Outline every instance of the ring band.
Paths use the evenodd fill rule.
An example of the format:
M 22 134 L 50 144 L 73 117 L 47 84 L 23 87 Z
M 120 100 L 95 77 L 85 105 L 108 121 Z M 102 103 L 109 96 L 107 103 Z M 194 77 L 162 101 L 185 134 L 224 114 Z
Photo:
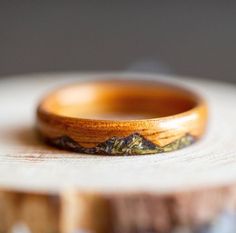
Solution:
M 45 97 L 39 104 L 37 111 L 37 129 L 39 133 L 46 142 L 56 147 L 80 153 L 93 154 L 116 155 L 132 155 L 153 154 L 172 151 L 188 146 L 199 139 L 205 131 L 207 118 L 207 107 L 205 101 L 198 95 L 188 90 L 172 85 L 154 81 L 133 81 L 116 80 L 112 81 L 96 81 L 71 85 L 55 90 Z

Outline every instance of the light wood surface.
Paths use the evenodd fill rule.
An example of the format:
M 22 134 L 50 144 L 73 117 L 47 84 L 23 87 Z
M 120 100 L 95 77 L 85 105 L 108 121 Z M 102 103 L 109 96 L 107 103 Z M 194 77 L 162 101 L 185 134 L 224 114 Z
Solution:
M 32 232 L 69 232 L 73 229 L 79 229 L 98 232 L 134 232 L 134 228 L 145 230 L 147 225 L 160 232 L 169 232 L 180 227 L 188 229 L 193 229 L 206 223 L 210 223 L 224 210 L 235 212 L 236 152 L 235 134 L 236 130 L 236 113 L 235 109 L 236 87 L 220 83 L 187 79 L 152 75 L 112 74 L 54 74 L 49 75 L 31 75 L 0 80 L 1 105 L 0 126 L 0 185 L 1 189 L 0 206 L 0 213 L 7 218 L 1 218 L 0 226 L 9 232 L 12 227 L 20 223 L 26 223 Z M 90 156 L 58 150 L 45 145 L 38 140 L 34 132 L 35 109 L 39 99 L 46 92 L 59 85 L 86 79 L 95 79 L 100 78 L 130 78 L 163 80 L 184 85 L 202 94 L 208 102 L 210 111 L 209 123 L 206 135 L 203 139 L 187 148 L 166 154 L 161 154 L 157 156 L 123 157 Z M 41 224 L 34 223 L 27 217 L 31 210 Z M 171 212 L 162 220 L 165 222 L 156 222 L 160 213 L 162 217 L 166 212 L 166 208 Z M 51 231 L 40 228 L 44 221 L 50 223 L 45 223 Z M 89 213 L 99 213 L 101 220 L 96 223 L 97 217 Z M 155 206 L 155 210 L 149 211 L 147 206 Z M 66 215 L 72 215 L 71 219 L 67 220 Z M 198 214 L 190 215 L 194 209 Z M 45 219 L 37 216 L 45 216 L 49 216 Z M 207 215 L 200 214 L 207 211 Z M 172 223 L 165 223 L 171 219 Z M 136 218 L 133 213 L 138 213 Z M 147 219 L 142 221 L 136 219 Z

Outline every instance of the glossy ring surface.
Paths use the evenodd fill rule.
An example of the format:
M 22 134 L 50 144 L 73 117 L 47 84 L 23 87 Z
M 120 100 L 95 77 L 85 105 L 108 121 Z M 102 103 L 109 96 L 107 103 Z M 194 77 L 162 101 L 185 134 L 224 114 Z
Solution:
M 43 98 L 37 109 L 37 129 L 39 133 L 46 142 L 56 147 L 80 153 L 93 154 L 116 155 L 132 155 L 153 154 L 173 151 L 188 146 L 200 138 L 205 131 L 207 118 L 207 107 L 205 102 L 200 96 L 189 90 L 172 85 L 154 81 L 128 81 L 119 80 L 115 81 L 95 81 L 75 84 L 63 87 L 52 92 Z

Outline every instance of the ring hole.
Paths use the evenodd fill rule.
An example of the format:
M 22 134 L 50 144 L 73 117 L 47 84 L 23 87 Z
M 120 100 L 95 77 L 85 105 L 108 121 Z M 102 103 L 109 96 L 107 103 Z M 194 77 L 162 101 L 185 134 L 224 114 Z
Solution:
M 100 82 L 75 85 L 61 89 L 50 95 L 44 103 L 44 108 L 48 111 L 55 114 L 65 116 L 77 118 L 116 120 L 131 120 L 155 118 L 173 115 L 187 111 L 195 107 L 197 103 L 196 98 L 192 93 L 174 86 L 169 85 L 165 85 L 155 82 L 125 81 L 109 81 L 107 82 Z

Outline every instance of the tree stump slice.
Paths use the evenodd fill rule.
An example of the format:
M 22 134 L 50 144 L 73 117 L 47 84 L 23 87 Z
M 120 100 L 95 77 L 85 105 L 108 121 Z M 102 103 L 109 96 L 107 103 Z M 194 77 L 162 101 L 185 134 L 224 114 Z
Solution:
M 0 79 L 1 106 L 0 123 L 0 232 L 45 233 L 71 233 L 75 232 L 122 233 L 148 233 L 152 232 L 175 233 L 180 232 L 213 233 L 236 232 L 236 145 L 235 141 L 236 123 L 236 112 L 235 108 L 236 92 L 236 86 L 223 83 L 179 77 L 156 75 L 121 73 L 62 73 L 58 74 L 43 74 L 25 75 Z M 209 107 L 209 120 L 207 132 L 202 140 L 182 150 L 161 154 L 137 156 L 99 156 L 74 153 L 56 149 L 46 145 L 38 139 L 34 129 L 35 113 L 37 103 L 44 94 L 53 88 L 66 84 L 94 79 L 132 79 L 159 80 L 185 86 L 199 92 L 207 100 Z

